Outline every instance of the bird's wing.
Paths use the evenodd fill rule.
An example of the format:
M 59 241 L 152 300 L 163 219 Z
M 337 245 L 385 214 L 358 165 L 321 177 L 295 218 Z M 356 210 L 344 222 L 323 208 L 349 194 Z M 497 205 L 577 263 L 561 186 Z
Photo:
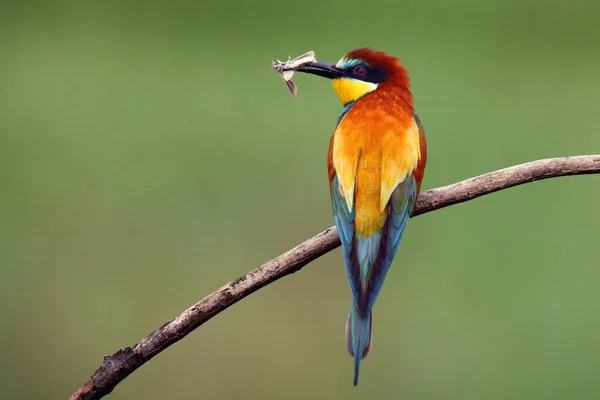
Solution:
M 332 205 L 335 222 L 341 242 L 347 275 L 349 280 L 354 299 L 356 300 L 360 291 L 360 265 L 358 261 L 354 230 L 355 210 L 348 208 L 346 199 L 344 198 L 337 174 L 335 174 L 331 182 Z
M 398 248 L 404 231 L 413 209 L 417 195 L 417 186 L 416 181 L 413 175 L 408 175 L 393 191 L 388 203 L 386 220 L 382 229 L 377 252 L 366 279 L 367 310 L 373 306 L 382 286 Z
M 417 185 L 417 197 L 420 192 L 422 180 L 423 180 L 424 172 L 427 161 L 427 149 L 426 136 L 425 131 L 419 118 L 417 114 L 413 114 L 413 118 L 418 128 L 420 144 L 420 158 L 417 166 L 413 172 Z
M 394 146 L 386 146 L 382 155 L 382 170 L 380 200 L 381 209 L 386 212 L 386 219 L 382 229 L 376 256 L 370 267 L 366 281 L 367 309 L 371 308 L 376 300 L 400 243 L 404 230 L 412 212 L 418 193 L 420 182 L 416 179 L 414 174 L 426 154 L 422 154 L 420 121 L 413 117 L 402 144 Z

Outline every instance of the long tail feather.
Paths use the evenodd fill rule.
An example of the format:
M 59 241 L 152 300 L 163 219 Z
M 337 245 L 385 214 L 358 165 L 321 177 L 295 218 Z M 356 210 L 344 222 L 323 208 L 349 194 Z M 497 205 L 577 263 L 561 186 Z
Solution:
M 353 303 L 346 324 L 346 346 L 348 351 L 354 358 L 354 386 L 357 386 L 358 382 L 360 363 L 368 354 L 371 346 L 372 332 L 372 312 L 370 309 L 365 316 L 361 315 Z

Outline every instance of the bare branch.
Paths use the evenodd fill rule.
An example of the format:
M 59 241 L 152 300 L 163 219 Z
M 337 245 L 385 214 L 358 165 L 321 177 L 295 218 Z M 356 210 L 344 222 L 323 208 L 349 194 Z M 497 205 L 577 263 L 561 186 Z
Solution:
M 339 246 L 340 242 L 335 227 L 331 227 L 292 249 L 229 283 L 211 294 L 153 332 L 132 347 L 126 347 L 109 356 L 105 356 L 102 364 L 87 383 L 71 396 L 70 400 L 86 400 L 99 399 L 111 392 L 119 383 L 153 357 L 184 337 L 216 315 L 257 290 L 287 275 L 299 270 L 307 264 Z M 588 155 L 540 160 L 511 167 L 468 179 L 455 184 L 426 191 L 420 194 L 412 216 L 419 215 L 501 190 L 542 179 L 564 176 L 600 173 L 600 155 Z

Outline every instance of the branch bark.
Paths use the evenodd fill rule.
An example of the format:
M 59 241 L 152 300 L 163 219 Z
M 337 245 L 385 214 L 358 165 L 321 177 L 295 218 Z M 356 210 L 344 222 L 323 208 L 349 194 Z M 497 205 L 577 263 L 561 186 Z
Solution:
M 70 400 L 88 400 L 99 399 L 110 393 L 119 383 L 149 360 L 199 327 L 211 318 L 257 290 L 289 274 L 296 272 L 312 261 L 339 246 L 340 242 L 335 227 L 331 227 L 285 253 L 225 285 L 153 332 L 132 347 L 126 347 L 109 356 L 105 356 L 101 365 L 94 373 L 89 381 L 70 397 Z M 413 213 L 413 217 L 501 190 L 538 180 L 564 176 L 600 173 L 600 155 L 589 155 L 539 160 L 488 173 L 447 186 L 428 190 L 420 194 Z

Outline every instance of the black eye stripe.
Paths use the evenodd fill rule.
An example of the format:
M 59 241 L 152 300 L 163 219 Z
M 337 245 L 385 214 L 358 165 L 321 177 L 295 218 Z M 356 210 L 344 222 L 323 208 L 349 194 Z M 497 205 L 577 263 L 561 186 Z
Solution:
M 379 70 L 367 65 L 359 64 L 350 69 L 351 70 L 346 71 L 345 75 L 350 78 L 358 79 L 364 81 L 374 83 L 381 83 L 387 80 L 387 76 L 384 71 Z

